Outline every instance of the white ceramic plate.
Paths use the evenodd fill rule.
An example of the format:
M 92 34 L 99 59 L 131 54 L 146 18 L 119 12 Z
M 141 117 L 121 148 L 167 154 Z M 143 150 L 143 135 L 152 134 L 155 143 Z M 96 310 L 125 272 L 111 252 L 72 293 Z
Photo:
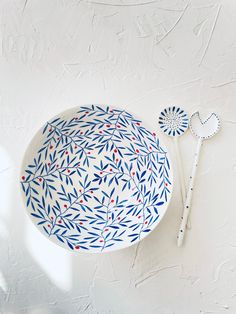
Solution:
M 172 171 L 167 151 L 160 143 L 157 135 L 145 128 L 141 122 L 126 111 L 109 107 L 93 105 L 89 106 L 73 108 L 60 114 L 51 120 L 35 135 L 26 152 L 22 167 L 21 184 L 24 199 L 29 214 L 33 222 L 41 232 L 54 242 L 73 251 L 88 252 L 105 252 L 123 248 L 138 242 L 151 232 L 155 228 L 166 211 L 172 193 Z

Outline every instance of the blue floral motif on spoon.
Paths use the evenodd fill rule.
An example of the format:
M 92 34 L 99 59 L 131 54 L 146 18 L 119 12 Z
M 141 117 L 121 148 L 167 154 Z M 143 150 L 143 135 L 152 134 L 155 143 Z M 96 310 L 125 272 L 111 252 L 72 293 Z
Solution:
M 159 124 L 162 131 L 168 135 L 173 137 L 180 136 L 184 133 L 185 133 L 188 128 L 188 115 L 184 110 L 179 107 L 173 106 L 174 107 L 169 107 L 164 109 L 160 114 L 159 119 Z

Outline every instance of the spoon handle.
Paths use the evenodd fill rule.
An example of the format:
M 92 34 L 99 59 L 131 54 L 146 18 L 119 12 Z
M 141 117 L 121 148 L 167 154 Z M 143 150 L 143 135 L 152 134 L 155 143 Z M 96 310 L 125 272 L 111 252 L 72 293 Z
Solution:
M 175 151 L 177 162 L 178 173 L 180 184 L 180 188 L 181 192 L 182 202 L 183 206 L 184 206 L 186 199 L 186 185 L 184 175 L 183 165 L 180 151 L 179 146 L 179 137 L 174 137 Z M 191 227 L 190 218 L 188 218 L 187 224 L 187 228 L 190 229 L 191 229 Z
M 181 193 L 183 205 L 185 203 L 186 197 L 186 188 L 185 184 L 184 173 L 183 169 L 182 160 L 179 148 L 179 144 L 178 137 L 175 137 L 174 139 L 175 147 L 176 157 L 177 161 L 178 173 L 180 181 Z
M 183 242 L 186 229 L 186 226 L 190 210 L 191 203 L 193 191 L 194 184 L 196 173 L 197 168 L 199 159 L 202 142 L 203 141 L 200 137 L 198 140 L 197 147 L 194 158 L 194 162 L 192 168 L 187 195 L 186 200 L 184 207 L 183 214 L 181 218 L 181 222 L 179 230 L 177 240 L 177 244 L 179 248 L 181 246 Z

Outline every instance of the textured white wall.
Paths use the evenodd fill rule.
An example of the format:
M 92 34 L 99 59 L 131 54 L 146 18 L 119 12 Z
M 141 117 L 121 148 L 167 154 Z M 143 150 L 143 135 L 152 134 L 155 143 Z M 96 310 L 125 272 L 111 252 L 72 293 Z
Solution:
M 140 313 L 179 314 L 236 313 L 236 210 L 235 206 L 236 154 L 235 134 L 236 128 L 236 0 L 174 0 L 128 0 L 124 1 L 114 0 L 0 0 L 0 313 L 60 314 L 89 313 Z M 197 109 L 206 114 L 214 110 L 219 114 L 222 120 L 222 129 L 219 135 L 205 143 L 199 168 L 191 217 L 192 229 L 188 234 L 185 246 L 180 249 L 176 247 L 176 237 L 181 211 L 180 188 L 176 185 L 171 204 L 165 217 L 155 231 L 138 245 L 124 250 L 102 255 L 74 255 L 54 245 L 38 232 L 26 216 L 19 192 L 19 168 L 23 154 L 32 136 L 41 125 L 52 116 L 72 106 L 87 103 L 103 103 L 125 107 L 156 128 L 159 110 L 169 104 L 180 104 L 190 113 Z M 187 177 L 190 170 L 196 141 L 189 133 L 180 140 Z M 166 143 L 175 162 L 172 142 L 166 138 Z

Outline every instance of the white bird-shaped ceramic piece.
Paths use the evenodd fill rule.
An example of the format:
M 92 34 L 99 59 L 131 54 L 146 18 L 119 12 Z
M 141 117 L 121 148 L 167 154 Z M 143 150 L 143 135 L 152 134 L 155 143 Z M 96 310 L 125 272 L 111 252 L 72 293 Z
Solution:
M 196 137 L 204 139 L 207 139 L 211 137 L 218 132 L 220 125 L 220 121 L 218 117 L 215 113 L 212 113 L 207 119 L 203 120 L 201 118 L 199 112 L 195 112 L 191 117 L 190 122 L 190 129 L 191 131 Z

